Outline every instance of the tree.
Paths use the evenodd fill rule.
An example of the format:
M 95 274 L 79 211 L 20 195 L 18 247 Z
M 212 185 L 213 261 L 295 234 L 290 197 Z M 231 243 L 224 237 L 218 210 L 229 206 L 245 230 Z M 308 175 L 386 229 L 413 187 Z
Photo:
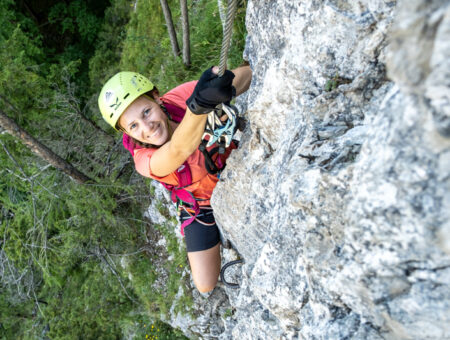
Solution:
M 187 0 L 180 0 L 181 16 L 182 21 L 183 43 L 183 62 L 186 67 L 189 67 L 191 63 L 190 56 L 190 45 L 189 24 L 188 11 L 187 4 Z
M 16 124 L 13 119 L 9 118 L 0 108 L 0 125 L 11 135 L 21 140 L 30 150 L 53 166 L 59 169 L 72 178 L 80 183 L 85 183 L 92 180 L 87 176 L 79 171 L 66 161 L 57 155 L 51 150 L 30 135 Z M 0 98 L 4 98 L 0 96 Z
M 180 55 L 180 51 L 175 30 L 174 27 L 171 13 L 170 9 L 166 0 L 160 0 L 161 5 L 164 15 L 169 35 L 172 47 L 172 50 L 175 57 L 179 56 Z
M 86 104 L 82 110 L 80 100 L 76 94 L 77 86 L 71 79 L 70 73 L 67 67 L 63 67 L 59 72 L 60 74 L 60 82 L 54 82 L 52 86 L 54 89 L 53 103 L 54 107 L 53 109 L 59 112 L 70 113 L 76 115 L 82 120 L 84 124 L 90 126 L 98 135 L 107 140 L 110 144 L 114 144 L 114 137 L 113 137 L 100 128 L 96 122 L 88 118 L 85 112 L 89 109 Z

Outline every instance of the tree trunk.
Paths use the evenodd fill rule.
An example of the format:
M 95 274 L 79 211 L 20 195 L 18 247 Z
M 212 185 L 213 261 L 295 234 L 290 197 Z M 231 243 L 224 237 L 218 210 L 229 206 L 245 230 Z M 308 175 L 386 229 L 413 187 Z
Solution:
M 33 152 L 53 166 L 59 169 L 76 181 L 80 183 L 85 183 L 93 180 L 80 172 L 69 163 L 60 157 L 44 145 L 30 135 L 16 124 L 15 121 L 10 118 L 0 109 L 0 125 L 11 135 L 19 139 Z
M 187 0 L 180 0 L 181 15 L 182 21 L 183 43 L 183 62 L 186 67 L 190 67 L 191 63 L 190 56 L 190 45 L 189 24 L 189 20 L 187 4 Z
M 180 51 L 175 30 L 173 24 L 172 17 L 170 9 L 166 0 L 160 0 L 161 5 L 164 15 L 171 43 L 174 56 L 176 57 L 180 55 Z

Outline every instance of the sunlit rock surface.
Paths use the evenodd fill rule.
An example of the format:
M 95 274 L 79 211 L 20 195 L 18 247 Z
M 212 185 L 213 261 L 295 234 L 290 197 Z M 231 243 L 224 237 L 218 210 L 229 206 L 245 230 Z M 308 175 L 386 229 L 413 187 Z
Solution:
M 234 270 L 233 278 L 241 281 L 240 290 L 219 287 L 211 296 L 195 298 L 199 317 L 188 322 L 173 324 L 185 329 L 186 334 L 209 339 L 450 339 L 450 7 L 448 1 L 417 0 L 391 1 L 372 0 L 360 1 L 289 1 L 249 0 L 247 10 L 248 35 L 245 55 L 253 70 L 253 81 L 247 96 L 237 104 L 247 108 L 248 127 L 242 136 L 239 149 L 233 153 L 213 196 L 215 214 L 223 233 L 246 262 Z M 225 251 L 226 260 L 236 258 L 231 252 Z

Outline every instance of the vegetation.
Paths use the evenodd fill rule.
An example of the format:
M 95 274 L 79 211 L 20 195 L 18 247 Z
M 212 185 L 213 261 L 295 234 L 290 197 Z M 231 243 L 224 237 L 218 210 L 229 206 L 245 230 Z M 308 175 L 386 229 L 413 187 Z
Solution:
M 198 78 L 204 69 L 218 63 L 222 32 L 217 3 L 205 0 L 188 1 L 191 29 L 191 67 L 186 68 L 180 56 L 174 57 L 159 2 L 147 0 L 55 1 L 37 2 L 0 0 L 0 109 L 26 132 L 93 180 L 85 185 L 78 183 L 37 156 L 17 138 L 0 129 L 0 339 L 172 339 L 183 338 L 180 332 L 172 329 L 160 320 L 168 317 L 171 307 L 176 312 L 191 313 L 192 302 L 186 282 L 186 256 L 173 232 L 176 222 L 160 204 L 160 210 L 167 219 L 165 225 L 152 225 L 142 216 L 155 193 L 148 181 L 135 173 L 129 154 L 121 148 L 121 138 L 104 123 L 98 112 L 96 99 L 103 82 L 120 70 L 133 70 L 150 77 L 162 93 L 183 82 Z M 241 64 L 245 35 L 245 2 L 238 11 L 229 63 L 231 68 Z M 169 1 L 177 31 L 181 32 L 179 1 Z M 166 247 L 157 247 L 157 241 L 165 238 Z
M 327 93 L 328 92 L 335 90 L 338 86 L 345 84 L 348 84 L 352 82 L 352 80 L 347 78 L 342 77 L 337 73 L 330 79 L 328 79 L 324 87 L 324 89 Z

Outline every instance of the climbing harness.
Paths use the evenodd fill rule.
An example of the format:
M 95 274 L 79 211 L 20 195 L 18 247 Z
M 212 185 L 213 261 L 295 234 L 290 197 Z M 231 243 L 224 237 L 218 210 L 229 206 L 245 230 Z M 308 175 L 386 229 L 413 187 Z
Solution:
M 195 220 L 204 225 L 213 225 L 216 223 L 208 224 L 197 218 L 201 215 L 201 210 L 213 209 L 205 206 L 200 207 L 199 202 L 203 200 L 195 197 L 187 188 L 193 184 L 191 168 L 186 160 L 174 173 L 177 179 L 177 185 L 170 184 L 160 181 L 160 182 L 171 194 L 171 199 L 176 205 L 179 212 L 183 210 L 189 215 L 182 221 L 180 232 L 184 237 L 184 228 Z M 218 154 L 219 147 L 206 147 L 206 141 L 202 142 L 203 147 L 199 146 L 199 150 L 203 153 L 205 160 L 205 167 L 209 173 L 214 175 L 219 173 L 225 167 L 225 163 Z M 185 111 L 173 105 L 165 103 L 161 107 L 168 117 L 172 120 L 179 123 L 184 117 Z M 143 147 L 136 144 L 127 134 L 123 134 L 123 145 L 134 157 L 134 151 Z
M 224 265 L 221 270 L 220 272 L 220 276 L 221 280 L 227 287 L 232 288 L 239 288 L 239 284 L 235 283 L 232 283 L 225 280 L 225 272 L 227 268 L 234 265 L 243 263 L 245 262 L 241 259 L 236 260 L 232 261 L 231 261 Z

